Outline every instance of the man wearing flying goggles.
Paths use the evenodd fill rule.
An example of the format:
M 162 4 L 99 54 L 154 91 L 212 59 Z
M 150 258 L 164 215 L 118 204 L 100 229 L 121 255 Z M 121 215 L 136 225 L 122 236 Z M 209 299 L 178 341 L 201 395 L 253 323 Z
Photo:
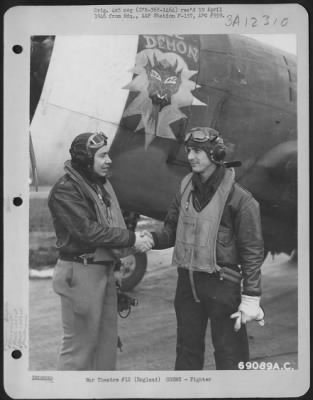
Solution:
M 173 265 L 178 266 L 178 279 L 175 300 L 175 309 L 177 320 L 177 342 L 175 370 L 201 370 L 204 365 L 205 339 L 208 318 L 211 322 L 211 334 L 214 350 L 216 369 L 223 370 L 239 369 L 239 363 L 249 361 L 249 350 L 246 323 L 256 319 L 262 326 L 264 314 L 260 306 L 261 286 L 261 266 L 263 262 L 264 252 L 259 209 L 259 205 L 252 195 L 235 182 L 234 169 L 225 168 L 231 163 L 225 163 L 226 149 L 223 140 L 215 129 L 204 127 L 196 127 L 185 136 L 185 147 L 192 172 L 182 180 L 181 187 L 170 207 L 162 230 L 150 234 L 154 241 L 154 249 L 162 249 L 174 246 L 173 257 Z
M 116 365 L 116 349 L 118 341 L 117 328 L 117 297 L 114 271 L 120 264 L 120 258 L 127 256 L 131 251 L 132 246 L 141 251 L 146 251 L 151 245 L 151 240 L 127 229 L 114 191 L 107 177 L 112 163 L 108 153 L 109 149 L 107 136 L 102 133 L 87 133 L 79 134 L 73 141 L 70 148 L 71 159 L 65 163 L 65 175 L 55 184 L 50 193 L 48 203 L 53 219 L 57 240 L 59 255 L 53 278 L 53 287 L 56 293 L 60 295 L 64 335 L 57 369 L 62 370 L 114 370 Z

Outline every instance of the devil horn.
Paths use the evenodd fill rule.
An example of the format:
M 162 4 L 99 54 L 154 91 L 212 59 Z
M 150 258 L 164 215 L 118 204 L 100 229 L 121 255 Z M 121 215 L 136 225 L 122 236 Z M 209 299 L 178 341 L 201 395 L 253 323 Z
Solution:
M 152 65 L 152 64 L 149 58 L 150 57 L 147 57 L 147 61 L 146 66 L 150 67 L 151 69 Z
M 158 61 L 157 60 L 155 53 L 153 53 L 153 55 L 154 67 L 156 65 Z
M 176 61 L 173 67 L 175 71 L 176 71 L 178 64 L 178 59 L 176 59 Z

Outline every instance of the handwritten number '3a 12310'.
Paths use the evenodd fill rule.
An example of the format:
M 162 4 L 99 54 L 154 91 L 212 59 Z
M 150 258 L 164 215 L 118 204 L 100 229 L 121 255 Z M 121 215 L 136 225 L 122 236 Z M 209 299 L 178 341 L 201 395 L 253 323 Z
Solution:
M 243 27 L 241 26 L 256 28 L 254 27 L 267 26 L 269 25 L 274 26 L 286 27 L 288 24 L 288 17 L 280 18 L 276 17 L 272 17 L 268 15 L 264 15 L 260 18 L 252 17 L 242 17 L 237 14 L 235 15 L 230 14 L 226 16 L 226 20 L 225 25 L 228 27 Z

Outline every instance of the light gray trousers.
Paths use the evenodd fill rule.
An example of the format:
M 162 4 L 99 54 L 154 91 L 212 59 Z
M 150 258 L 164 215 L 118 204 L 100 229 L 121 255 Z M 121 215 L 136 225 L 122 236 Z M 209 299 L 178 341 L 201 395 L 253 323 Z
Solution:
M 117 298 L 114 275 L 113 264 L 109 266 L 94 264 L 85 265 L 80 263 L 58 260 L 54 271 L 53 282 L 54 291 L 60 295 L 61 301 L 62 321 L 64 334 L 57 370 L 115 370 L 116 366 L 117 336 Z

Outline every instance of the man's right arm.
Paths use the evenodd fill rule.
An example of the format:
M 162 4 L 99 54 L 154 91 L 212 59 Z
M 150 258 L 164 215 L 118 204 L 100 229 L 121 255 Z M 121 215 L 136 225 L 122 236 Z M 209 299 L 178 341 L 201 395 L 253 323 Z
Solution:
M 53 218 L 63 225 L 76 240 L 96 247 L 98 246 L 110 248 L 119 248 L 130 247 L 134 245 L 136 237 L 132 231 L 126 229 L 115 227 L 104 226 L 95 220 L 91 218 L 90 209 L 92 205 L 88 203 L 86 199 L 78 187 L 65 180 L 63 183 L 59 184 L 53 189 L 49 198 L 49 207 Z
M 154 249 L 164 249 L 169 248 L 174 246 L 176 237 L 176 232 L 179 215 L 180 209 L 181 199 L 181 195 L 179 191 L 174 198 L 171 204 L 164 221 L 164 225 L 162 229 L 154 232 L 151 232 L 153 237 L 154 243 Z

